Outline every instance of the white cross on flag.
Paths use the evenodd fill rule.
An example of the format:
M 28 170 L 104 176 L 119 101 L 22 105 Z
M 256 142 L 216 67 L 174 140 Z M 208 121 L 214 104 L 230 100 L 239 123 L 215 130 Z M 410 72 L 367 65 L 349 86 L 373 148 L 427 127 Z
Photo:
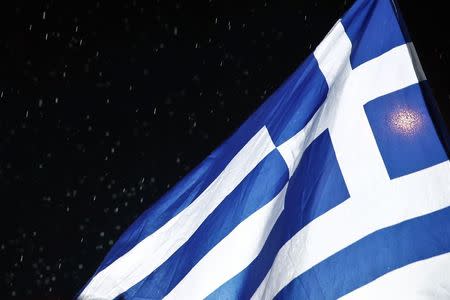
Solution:
M 338 21 L 317 48 L 284 84 L 223 144 L 138 219 L 119 239 L 79 295 L 79 299 L 273 299 L 386 299 L 441 298 L 450 297 L 450 164 L 445 145 L 447 137 L 439 122 L 420 63 L 395 4 L 392 0 L 357 0 L 347 13 Z

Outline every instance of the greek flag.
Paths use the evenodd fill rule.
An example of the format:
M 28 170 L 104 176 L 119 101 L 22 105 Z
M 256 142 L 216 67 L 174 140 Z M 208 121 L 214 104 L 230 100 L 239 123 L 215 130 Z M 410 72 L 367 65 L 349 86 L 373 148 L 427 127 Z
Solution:
M 357 0 L 298 69 L 235 133 L 155 204 L 141 215 L 114 245 L 94 275 L 78 295 L 79 299 L 286 299 L 385 299 L 450 298 L 450 164 L 444 141 L 445 135 L 432 115 L 433 107 L 425 77 L 396 5 L 392 0 Z

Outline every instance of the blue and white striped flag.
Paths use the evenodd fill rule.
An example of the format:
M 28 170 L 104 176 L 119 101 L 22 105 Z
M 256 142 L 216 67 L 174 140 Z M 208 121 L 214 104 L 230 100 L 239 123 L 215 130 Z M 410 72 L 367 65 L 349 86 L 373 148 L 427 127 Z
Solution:
M 426 79 L 393 0 L 357 0 L 351 9 L 339 20 L 313 53 L 277 91 L 221 146 L 139 218 L 119 239 L 79 295 L 79 299 L 216 299 L 270 299 L 274 298 L 317 299 L 369 299 L 400 298 L 405 299 L 450 297 L 450 165 L 442 131 L 438 134 L 427 107 Z

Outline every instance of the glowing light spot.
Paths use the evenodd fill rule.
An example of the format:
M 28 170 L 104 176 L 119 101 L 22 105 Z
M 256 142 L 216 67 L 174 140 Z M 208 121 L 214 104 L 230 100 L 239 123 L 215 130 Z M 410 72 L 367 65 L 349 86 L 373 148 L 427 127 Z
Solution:
M 408 108 L 397 108 L 392 114 L 389 121 L 391 128 L 401 134 L 406 135 L 414 135 L 419 131 L 422 126 L 423 121 L 422 116 L 419 112 L 412 110 Z

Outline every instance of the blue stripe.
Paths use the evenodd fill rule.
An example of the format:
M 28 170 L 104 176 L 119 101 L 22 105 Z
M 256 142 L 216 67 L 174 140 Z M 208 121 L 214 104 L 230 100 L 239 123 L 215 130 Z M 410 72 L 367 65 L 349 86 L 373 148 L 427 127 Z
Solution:
M 209 296 L 212 299 L 246 299 L 250 298 L 269 270 L 280 247 L 309 222 L 350 197 L 337 162 L 328 131 L 325 131 L 308 147 L 290 181 L 286 196 L 285 207 L 269 236 L 260 254 L 246 269 L 223 285 Z
M 414 262 L 442 254 L 450 251 L 450 207 L 449 207 L 430 214 L 403 222 L 397 225 L 380 230 L 355 243 L 320 263 L 294 280 L 277 295 L 277 299 L 336 299 L 368 283 L 389 272 Z
M 300 131 L 310 121 L 314 114 L 326 99 L 328 92 L 328 86 L 325 78 L 320 69 L 317 61 L 313 55 L 310 55 L 283 86 L 277 90 L 271 98 L 276 99 L 270 112 L 267 111 L 269 118 L 266 125 L 274 141 L 275 145 L 279 146 Z
M 161 298 L 173 289 L 190 270 L 194 266 L 219 242 L 225 237 L 240 223 L 275 197 L 282 189 L 288 181 L 288 169 L 278 150 L 274 150 L 264 159 L 214 211 L 202 224 L 192 237 L 180 248 L 161 266 L 143 280 L 122 295 L 123 299 L 129 299 L 143 297 L 147 299 Z
M 352 43 L 351 64 L 354 68 L 372 59 L 381 55 L 395 47 L 402 45 L 409 41 L 407 33 L 403 33 L 400 23 L 401 18 L 393 4 L 392 0 L 360 0 L 356 2 L 342 18 L 342 23 Z

